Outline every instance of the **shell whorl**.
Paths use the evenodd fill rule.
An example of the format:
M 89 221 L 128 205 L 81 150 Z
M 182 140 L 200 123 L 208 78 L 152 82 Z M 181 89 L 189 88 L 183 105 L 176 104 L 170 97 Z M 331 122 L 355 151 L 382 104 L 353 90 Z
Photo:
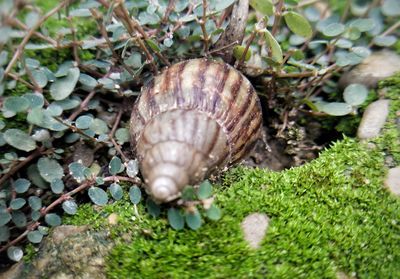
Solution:
M 140 164 L 140 168 L 149 192 L 156 201 L 163 202 L 171 200 L 178 196 L 183 187 L 197 183 L 202 180 L 208 175 L 240 160 L 249 152 L 259 135 L 262 123 L 261 110 L 258 98 L 249 81 L 239 72 L 228 64 L 206 59 L 194 59 L 178 63 L 166 69 L 149 83 L 143 87 L 141 95 L 135 103 L 132 113 L 130 127 L 132 145 Z

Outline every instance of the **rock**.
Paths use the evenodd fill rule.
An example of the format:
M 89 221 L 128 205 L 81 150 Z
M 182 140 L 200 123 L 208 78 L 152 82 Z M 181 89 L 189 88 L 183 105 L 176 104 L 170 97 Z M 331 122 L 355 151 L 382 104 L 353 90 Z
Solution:
M 384 183 L 387 188 L 388 188 L 390 192 L 398 196 L 400 196 L 400 166 L 397 167 L 389 169 L 387 176 Z
M 256 249 L 260 247 L 260 244 L 264 237 L 269 223 L 269 218 L 266 214 L 260 213 L 254 213 L 249 215 L 242 221 L 241 225 L 244 235 L 245 239 L 252 248 Z
M 52 234 L 52 239 L 55 244 L 58 244 L 62 242 L 66 237 L 80 233 L 85 231 L 88 230 L 88 227 L 86 226 L 63 225 L 57 227 L 55 227 Z
M 358 128 L 357 135 L 360 139 L 366 139 L 375 137 L 379 135 L 379 133 L 385 122 L 389 112 L 389 100 L 379 100 L 370 104 L 366 109 L 364 113 L 360 124 Z
M 361 63 L 348 72 L 344 73 L 341 77 L 339 81 L 339 87 L 344 88 L 352 83 L 359 83 L 363 84 L 368 87 L 373 88 L 377 86 L 378 81 L 387 78 L 391 76 L 396 72 L 400 71 L 400 56 L 393 51 L 385 50 L 381 50 L 373 53 L 368 57 Z
M 7 271 L 0 273 L 0 279 L 17 279 L 21 278 L 21 275 L 24 265 L 23 261 L 16 263 L 10 267 Z
M 117 224 L 118 222 L 118 215 L 116 213 L 112 213 L 108 216 L 107 220 L 110 225 L 112 225 L 112 226 Z
M 85 278 L 101 279 L 106 278 L 105 269 L 105 261 L 108 254 L 113 246 L 113 242 L 109 238 L 109 233 L 106 231 L 95 232 L 89 231 L 87 227 L 69 226 L 60 226 L 55 229 L 51 237 L 46 238 L 43 242 L 39 250 L 38 254 L 31 263 L 27 264 L 23 272 L 28 279 L 39 278 L 48 278 L 53 279 L 70 278 L 87 279 Z

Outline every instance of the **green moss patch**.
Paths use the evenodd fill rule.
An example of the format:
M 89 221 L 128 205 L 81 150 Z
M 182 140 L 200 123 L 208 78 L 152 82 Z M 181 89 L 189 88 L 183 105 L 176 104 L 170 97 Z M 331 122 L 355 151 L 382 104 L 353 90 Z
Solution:
M 228 172 L 217 191 L 217 204 L 223 209 L 223 218 L 216 222 L 206 221 L 198 231 L 189 230 L 175 231 L 168 224 L 165 214 L 160 218 L 150 218 L 142 204 L 138 207 L 139 216 L 135 215 L 133 207 L 127 200 L 108 205 L 98 212 L 91 206 L 84 207 L 69 222 L 76 224 L 89 223 L 103 229 L 111 212 L 118 215 L 118 224 L 110 229 L 117 244 L 109 256 L 107 269 L 109 278 L 126 278 L 134 276 L 138 278 L 327 278 L 336 278 L 338 271 L 359 278 L 400 278 L 400 199 L 390 194 L 383 186 L 385 171 L 385 156 L 391 155 L 399 164 L 399 134 L 395 126 L 395 112 L 399 110 L 398 88 L 388 81 L 384 84 L 388 89 L 387 96 L 392 99 L 390 116 L 381 136 L 374 140 L 373 145 L 348 138 L 335 143 L 328 149 L 323 151 L 319 158 L 303 166 L 280 172 L 239 167 Z M 243 239 L 240 223 L 249 214 L 254 212 L 266 213 L 271 219 L 267 232 L 260 249 L 252 250 Z

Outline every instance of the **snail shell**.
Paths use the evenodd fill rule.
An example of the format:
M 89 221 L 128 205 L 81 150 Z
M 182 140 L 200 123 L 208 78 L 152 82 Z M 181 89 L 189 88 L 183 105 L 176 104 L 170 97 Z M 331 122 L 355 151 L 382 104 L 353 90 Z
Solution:
M 170 201 L 178 197 L 182 189 L 187 185 L 193 185 L 201 181 L 209 175 L 239 161 L 250 152 L 256 140 L 259 136 L 262 123 L 261 109 L 258 97 L 250 82 L 239 72 L 228 64 L 206 59 L 194 59 L 181 62 L 167 68 L 163 72 L 142 88 L 141 94 L 134 105 L 130 122 L 130 130 L 132 145 L 138 159 L 140 169 L 146 184 L 146 191 L 158 202 L 165 202 Z

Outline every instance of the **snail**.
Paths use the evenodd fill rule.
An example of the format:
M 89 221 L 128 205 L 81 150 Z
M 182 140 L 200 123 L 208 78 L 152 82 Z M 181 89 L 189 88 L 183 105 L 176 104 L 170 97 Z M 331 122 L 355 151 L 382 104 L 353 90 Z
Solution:
M 194 185 L 200 182 L 210 175 L 240 161 L 251 151 L 259 135 L 262 124 L 261 106 L 257 94 L 248 79 L 233 67 L 225 63 L 203 58 L 183 61 L 168 67 L 142 88 L 140 97 L 136 101 L 133 107 L 130 122 L 130 133 L 133 150 L 139 162 L 139 167 L 145 182 L 146 190 L 157 203 L 169 202 L 179 197 L 182 189 L 187 185 Z

